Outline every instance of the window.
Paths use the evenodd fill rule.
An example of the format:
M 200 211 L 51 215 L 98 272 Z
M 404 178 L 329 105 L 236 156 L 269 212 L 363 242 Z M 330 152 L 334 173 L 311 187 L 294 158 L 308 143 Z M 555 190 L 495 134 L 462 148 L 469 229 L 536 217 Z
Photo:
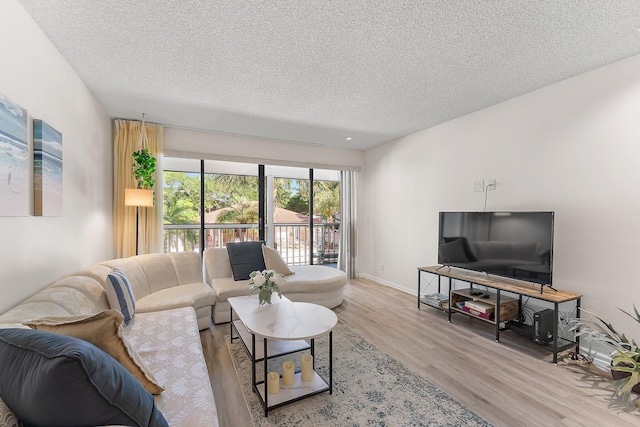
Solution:
M 335 264 L 338 252 L 340 212 L 338 172 L 329 170 L 313 170 L 313 192 L 310 185 L 312 176 L 307 168 L 271 166 L 264 166 L 264 195 L 260 195 L 259 166 L 254 164 L 205 160 L 165 158 L 164 183 L 164 220 L 165 252 L 186 251 L 198 251 L 202 248 L 223 247 L 230 241 L 256 241 L 263 235 L 267 245 L 276 248 L 288 264 Z M 260 210 L 261 200 L 266 200 L 264 225 L 261 231 Z

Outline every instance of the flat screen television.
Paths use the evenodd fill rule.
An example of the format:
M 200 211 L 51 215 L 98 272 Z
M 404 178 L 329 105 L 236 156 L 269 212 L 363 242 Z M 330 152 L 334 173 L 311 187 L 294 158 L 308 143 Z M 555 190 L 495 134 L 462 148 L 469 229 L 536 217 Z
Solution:
M 553 261 L 554 212 L 439 212 L 439 231 L 438 264 L 546 285 L 552 286 Z

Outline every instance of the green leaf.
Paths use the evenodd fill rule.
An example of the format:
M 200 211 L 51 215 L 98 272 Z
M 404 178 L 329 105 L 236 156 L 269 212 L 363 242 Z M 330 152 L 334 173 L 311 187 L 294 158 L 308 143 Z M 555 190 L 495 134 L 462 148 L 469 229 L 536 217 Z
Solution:
M 139 151 L 133 152 L 134 161 L 132 165 L 134 177 L 139 181 L 139 186 L 142 188 L 153 189 L 155 183 L 154 174 L 156 170 L 156 158 L 146 148 Z

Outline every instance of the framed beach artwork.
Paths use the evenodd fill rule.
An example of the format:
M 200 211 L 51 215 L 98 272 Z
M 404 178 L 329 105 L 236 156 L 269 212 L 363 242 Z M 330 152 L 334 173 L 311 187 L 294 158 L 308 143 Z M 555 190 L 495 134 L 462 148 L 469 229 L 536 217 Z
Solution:
M 29 152 L 27 118 L 27 111 L 0 92 L 0 216 L 29 216 Z
M 62 134 L 42 120 L 34 119 L 33 124 L 34 156 L 34 216 L 62 216 L 63 210 Z

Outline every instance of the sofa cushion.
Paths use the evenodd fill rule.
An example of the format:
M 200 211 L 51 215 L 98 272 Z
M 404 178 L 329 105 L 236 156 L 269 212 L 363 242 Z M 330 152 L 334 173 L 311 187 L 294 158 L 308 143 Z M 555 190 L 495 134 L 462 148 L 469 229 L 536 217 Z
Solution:
M 203 282 L 203 270 L 202 261 L 199 252 L 176 252 L 174 253 L 168 253 L 163 255 L 166 256 L 170 259 L 174 266 L 176 273 L 177 281 L 178 285 L 183 285 L 191 283 Z
M 228 243 L 226 245 L 233 274 L 234 280 L 249 280 L 249 274 L 254 271 L 264 271 L 266 268 L 262 251 L 263 241 L 258 241 L 256 242 L 244 242 Z
M 28 320 L 34 320 L 46 316 L 63 316 L 94 313 L 109 309 L 107 298 L 102 284 L 89 277 L 69 276 L 38 292 L 20 304 L 0 316 L 0 323 L 23 323 Z
M 113 268 L 117 268 L 125 273 L 129 281 L 133 293 L 136 298 L 141 298 L 152 292 L 150 288 L 149 279 L 139 262 L 137 260 L 138 256 L 133 256 L 128 258 L 122 258 L 105 261 L 83 270 L 78 274 L 93 275 L 98 277 L 102 276 L 102 283 L 105 282 L 107 274 L 111 272 Z M 107 271 L 105 273 L 105 267 Z
M 213 279 L 211 284 L 217 296 L 218 302 L 226 302 L 228 298 L 249 295 L 251 291 L 249 285 L 249 280 L 236 281 L 232 278 L 216 278 L 218 279 Z
M 156 404 L 171 425 L 188 427 L 195 426 L 218 427 L 217 410 L 211 387 L 211 383 L 205 360 L 199 331 L 197 326 L 196 315 L 192 307 L 170 310 L 144 313 L 138 313 L 130 326 L 124 329 L 125 334 L 160 382 L 166 386 L 166 390 L 160 395 L 155 396 Z M 225 397 L 223 393 L 222 405 Z M 208 350 L 217 351 L 212 348 Z
M 149 371 L 140 357 L 123 334 L 123 317 L 121 313 L 115 310 L 108 310 L 92 315 L 83 315 L 67 317 L 49 317 L 25 323 L 33 329 L 38 329 L 78 338 L 91 343 L 109 354 L 124 367 L 152 394 L 159 394 L 164 390 Z
M 176 286 L 179 282 L 174 264 L 171 260 L 169 254 L 145 254 L 133 257 L 133 258 L 141 267 L 144 272 L 149 285 L 150 293 L 156 292 L 160 290 Z M 202 275 L 200 266 L 197 271 Z
M 125 325 L 129 324 L 135 313 L 135 298 L 129 282 L 125 273 L 117 268 L 114 268 L 111 273 L 108 273 L 104 288 L 106 292 L 110 307 L 121 312 L 124 318 Z
M 267 270 L 273 270 L 277 273 L 281 274 L 285 276 L 289 275 L 294 274 L 289 268 L 283 259 L 278 251 L 263 244 L 262 249 L 265 265 Z
M 162 414 L 156 407 L 153 398 L 128 371 L 107 354 L 88 342 L 75 338 L 44 331 L 19 329 L 0 329 L 0 396 L 20 420 L 29 425 L 68 426 L 121 425 L 138 426 L 169 426 Z
M 215 305 L 216 299 L 216 295 L 212 288 L 204 283 L 193 283 L 185 285 L 176 286 L 155 292 L 141 299 L 136 302 L 136 312 L 144 312 L 157 311 L 191 306 L 196 310 L 202 307 Z

